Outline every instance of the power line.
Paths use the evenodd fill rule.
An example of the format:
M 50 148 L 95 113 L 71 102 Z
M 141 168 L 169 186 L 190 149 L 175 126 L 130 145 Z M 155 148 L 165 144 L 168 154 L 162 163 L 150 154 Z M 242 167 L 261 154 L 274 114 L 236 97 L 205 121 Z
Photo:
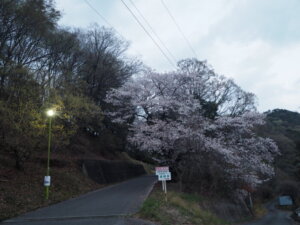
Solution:
M 172 61 L 165 53 L 163 50 L 151 35 L 143 25 L 133 12 L 124 1 L 125 0 L 121 0 L 123 4 L 131 14 L 134 18 L 144 31 L 150 38 L 153 42 L 158 48 L 160 51 L 172 66 L 176 67 L 174 63 Z
M 116 29 L 114 27 L 102 14 L 100 14 L 98 10 L 94 7 L 86 0 L 84 0 L 87 5 L 103 20 L 106 24 L 113 28 L 120 37 L 124 38 L 124 36 Z
M 125 40 L 127 39 L 113 26 L 103 15 L 102 16 L 100 12 L 99 14 L 99 11 L 94 7 L 86 0 L 84 0 L 87 4 L 101 19 L 109 26 L 114 29 L 114 30 L 119 36 Z M 142 55 L 138 50 L 134 50 L 140 55 Z
M 197 55 L 196 52 L 193 48 L 191 44 L 187 38 L 184 34 L 184 33 L 177 22 L 176 21 L 174 17 L 171 13 L 167 6 L 164 2 L 165 1 L 161 0 L 161 2 L 164 7 L 172 20 L 176 26 L 178 30 L 186 42 L 188 46 L 193 53 L 196 57 L 197 59 Z
M 159 45 L 150 34 L 138 19 L 132 11 L 128 6 L 123 0 L 121 0 L 124 5 L 129 11 L 134 18 L 143 29 L 146 33 L 151 39 L 154 43 L 159 49 L 164 56 L 172 66 L 176 67 L 174 63 L 172 61 L 165 53 Z M 96 8 L 91 5 L 91 3 L 86 0 L 84 0 L 87 5 L 102 19 L 105 23 L 111 27 L 118 33 L 120 37 L 125 37 L 116 29 L 115 29 L 113 25 L 100 13 L 99 12 Z M 165 47 L 171 56 L 171 57 L 175 57 L 169 52 L 169 50 Z M 131 2 L 133 5 L 135 4 L 131 1 Z M 135 7 L 137 10 L 137 11 L 139 10 Z M 177 61 L 175 60 L 174 60 L 175 62 Z M 150 25 L 149 23 L 148 26 Z
M 172 60 L 176 62 L 177 61 L 173 54 L 170 51 L 165 44 L 157 34 L 154 29 L 143 15 L 144 14 L 140 11 L 132 0 L 129 0 L 133 6 L 140 16 L 148 26 L 154 35 L 158 40 L 172 59 Z

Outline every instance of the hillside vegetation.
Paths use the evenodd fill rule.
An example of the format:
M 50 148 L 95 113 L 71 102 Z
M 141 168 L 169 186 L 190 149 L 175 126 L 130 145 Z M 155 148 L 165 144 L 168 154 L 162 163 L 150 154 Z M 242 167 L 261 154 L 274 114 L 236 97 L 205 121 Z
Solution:
M 272 138 L 279 147 L 281 154 L 275 158 L 275 165 L 276 173 L 275 177 L 260 189 L 257 194 L 263 199 L 266 199 L 280 195 L 291 195 L 296 204 L 295 207 L 300 206 L 300 189 L 299 191 L 300 183 L 300 114 L 296 112 L 292 112 L 284 109 L 275 109 L 265 113 L 266 117 L 266 124 L 258 129 L 257 131 L 260 135 Z
M 296 112 L 292 112 L 287 110 L 276 109 L 271 112 L 267 114 L 267 118 L 268 124 L 267 122 L 268 135 L 274 139 L 278 145 L 282 153 L 282 157 L 278 157 L 276 161 L 277 167 L 300 180 L 300 114 Z
M 300 114 L 296 112 L 292 112 L 287 110 L 281 109 L 276 109 L 271 111 L 266 112 L 266 119 L 267 123 L 261 130 L 262 134 L 272 138 L 277 144 L 281 152 L 281 156 L 277 157 L 276 162 L 276 167 L 291 176 L 299 180 L 300 180 Z
M 60 12 L 55 8 L 54 1 L 48 0 L 26 0 L 22 1 L 8 0 L 1 0 L 0 5 L 0 213 L 0 219 L 10 217 L 35 208 L 73 197 L 101 186 L 83 175 L 79 161 L 86 159 L 111 159 L 116 160 L 121 158 L 118 152 L 124 150 L 125 143 L 126 129 L 121 129 L 104 118 L 104 112 L 108 107 L 103 101 L 108 90 L 119 87 L 131 76 L 139 70 L 139 62 L 124 56 L 129 43 L 115 35 L 113 30 L 95 25 L 84 30 L 59 27 L 58 22 L 61 16 Z M 52 135 L 51 147 L 50 174 L 53 182 L 50 191 L 50 200 L 44 201 L 44 195 L 43 178 L 46 174 L 49 121 L 46 112 L 50 108 L 56 113 L 52 119 L 51 131 Z
M 81 147 L 74 145 L 82 133 L 102 138 L 101 145 L 97 146 L 99 151 L 122 150 L 124 146 L 124 137 L 126 130 L 111 124 L 109 120 L 105 120 L 103 112 L 109 107 L 103 101 L 108 90 L 119 87 L 131 76 L 139 70 L 139 63 L 135 60 L 124 56 L 128 45 L 126 41 L 116 36 L 113 30 L 95 25 L 85 30 L 61 28 L 57 23 L 60 18 L 60 12 L 56 10 L 53 1 L 47 0 L 27 0 L 23 1 L 3 0 L 0 4 L 0 137 L 0 154 L 9 156 L 15 161 L 14 165 L 17 170 L 26 170 L 26 163 L 47 148 L 48 129 L 49 119 L 46 113 L 48 109 L 54 110 L 55 114 L 52 122 L 52 150 L 62 152 L 68 149 Z

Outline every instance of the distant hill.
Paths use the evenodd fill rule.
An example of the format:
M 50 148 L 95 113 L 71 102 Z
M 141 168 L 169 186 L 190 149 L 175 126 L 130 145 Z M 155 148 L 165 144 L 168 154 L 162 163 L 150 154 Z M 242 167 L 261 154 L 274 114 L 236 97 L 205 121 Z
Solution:
M 261 135 L 270 137 L 276 142 L 281 151 L 282 155 L 277 158 L 276 163 L 276 167 L 291 176 L 296 178 L 300 180 L 300 115 L 299 113 L 286 110 L 282 109 L 273 109 L 275 110 L 265 112 L 267 121 L 266 125 L 262 127 L 259 131 Z

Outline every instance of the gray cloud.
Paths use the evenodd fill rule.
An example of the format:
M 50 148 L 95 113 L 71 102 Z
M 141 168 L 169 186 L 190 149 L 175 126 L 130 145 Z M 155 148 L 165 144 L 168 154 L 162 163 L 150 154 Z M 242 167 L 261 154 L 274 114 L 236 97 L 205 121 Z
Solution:
M 300 65 L 297 61 L 300 57 L 300 29 L 298 29 L 300 18 L 300 0 L 215 0 L 211 1 L 205 0 L 190 0 L 184 1 L 176 0 L 164 0 L 180 25 L 196 51 L 200 60 L 206 59 L 215 69 L 217 73 L 234 78 L 238 84 L 248 91 L 254 92 L 259 97 L 259 111 L 275 108 L 285 108 L 290 110 L 299 111 L 299 102 L 300 96 L 299 87 Z M 131 44 L 129 55 L 139 55 L 146 64 L 159 71 L 164 71 L 173 69 L 133 19 L 129 13 L 119 1 L 108 1 L 89 0 L 114 26 Z M 133 0 L 140 10 L 148 20 L 176 58 L 180 59 L 193 56 L 164 9 L 161 4 L 160 0 Z M 103 21 L 81 0 L 57 0 L 57 7 L 65 12 L 61 24 L 72 26 L 87 27 L 90 23 L 95 22 L 104 25 Z

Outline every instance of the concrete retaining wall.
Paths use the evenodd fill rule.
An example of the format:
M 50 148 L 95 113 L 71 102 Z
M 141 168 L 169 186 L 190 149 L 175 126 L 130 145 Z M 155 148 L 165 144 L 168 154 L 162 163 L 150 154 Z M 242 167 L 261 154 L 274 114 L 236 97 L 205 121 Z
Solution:
M 102 184 L 106 184 L 118 182 L 142 175 L 146 173 L 144 167 L 141 165 L 135 164 L 125 161 L 120 161 L 100 160 L 83 160 L 81 163 L 82 169 L 85 174 L 93 180 L 98 183 Z

